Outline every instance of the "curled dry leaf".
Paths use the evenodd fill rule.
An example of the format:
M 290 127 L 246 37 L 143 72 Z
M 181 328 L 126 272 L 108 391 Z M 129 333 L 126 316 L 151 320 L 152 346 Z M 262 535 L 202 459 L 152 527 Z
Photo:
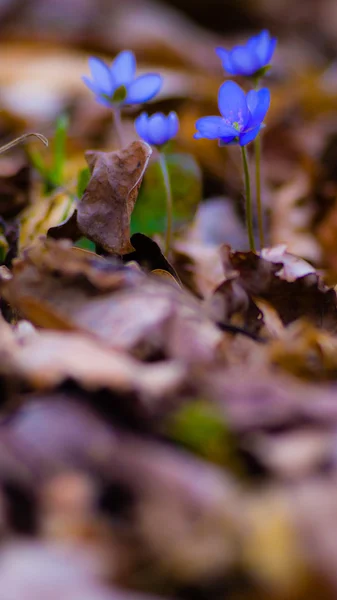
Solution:
M 67 239 L 71 240 L 75 242 L 82 237 L 82 235 L 77 223 L 77 209 L 75 208 L 72 214 L 58 224 L 49 228 L 47 233 L 48 237 L 56 239 Z
M 273 263 L 282 263 L 282 268 L 276 273 L 278 277 L 287 281 L 294 281 L 299 278 L 311 273 L 316 273 L 315 268 L 306 261 L 295 255 L 287 252 L 287 246 L 283 244 L 282 244 L 268 248 L 263 248 L 261 251 L 261 257 Z
M 229 322 L 237 326 L 242 326 L 245 331 L 255 334 L 259 331 L 263 323 L 263 315 L 261 311 L 237 279 L 237 273 L 233 272 L 223 283 L 218 286 L 214 292 L 213 296 L 207 303 L 208 309 L 208 313 L 215 322 L 225 324 Z
M 174 278 L 172 274 L 167 271 L 162 269 L 156 269 L 152 271 L 152 275 L 159 278 L 167 280 L 167 282 L 169 282 L 178 287 L 180 287 L 180 286 L 176 278 Z
M 83 196 L 79 203 L 77 211 L 77 223 L 82 233 L 109 253 L 123 255 L 132 252 L 133 248 L 130 241 L 130 220 L 145 170 L 152 152 L 151 148 L 147 143 L 140 141 L 134 141 L 126 148 L 113 152 L 106 152 L 90 151 L 85 154 L 91 173 L 91 178 Z
M 290 258 L 285 254 L 279 253 L 279 262 L 270 261 L 273 251 L 269 248 L 269 261 L 251 252 L 246 253 L 232 252 L 228 246 L 224 246 L 222 255 L 226 278 L 225 289 L 227 280 L 234 280 L 248 295 L 251 300 L 260 299 L 268 301 L 277 311 L 282 321 L 286 325 L 304 316 L 309 321 L 318 327 L 333 331 L 337 330 L 337 303 L 335 290 L 325 285 L 317 272 L 304 262 L 302 263 Z M 296 277 L 297 272 L 307 274 Z
M 135 250 L 135 251 L 123 256 L 123 262 L 136 261 L 141 267 L 147 271 L 161 270 L 167 272 L 179 282 L 179 278 L 175 270 L 163 254 L 158 244 L 148 236 L 140 233 L 134 233 L 131 238 L 131 243 Z

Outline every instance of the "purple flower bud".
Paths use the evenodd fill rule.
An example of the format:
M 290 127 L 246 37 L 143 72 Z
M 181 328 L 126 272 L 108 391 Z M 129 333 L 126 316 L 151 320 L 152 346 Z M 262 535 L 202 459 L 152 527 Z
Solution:
M 236 76 L 236 75 L 251 76 L 258 75 L 260 71 L 268 67 L 273 55 L 277 41 L 276 38 L 272 38 L 267 30 L 263 30 L 257 35 L 250 38 L 245 45 L 240 46 L 236 46 L 231 50 L 227 50 L 223 48 L 217 48 L 216 51 L 222 62 L 223 68 L 230 74 Z
M 157 146 L 161 146 L 168 142 L 171 139 L 176 136 L 179 128 L 179 122 L 177 114 L 171 111 L 167 117 L 162 113 L 156 113 L 149 117 L 146 113 L 142 113 L 135 121 L 135 128 L 138 134 L 143 140 L 151 145 Z

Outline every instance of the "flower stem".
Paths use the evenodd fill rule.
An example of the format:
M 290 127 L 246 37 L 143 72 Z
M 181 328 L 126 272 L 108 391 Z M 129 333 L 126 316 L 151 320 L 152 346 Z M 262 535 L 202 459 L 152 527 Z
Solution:
M 261 195 L 261 134 L 258 134 L 254 142 L 255 158 L 256 189 L 256 202 L 257 208 L 258 228 L 259 234 L 260 248 L 261 250 L 264 246 L 263 216 L 262 204 Z
M 261 133 L 259 133 L 254 142 L 255 166 L 256 198 L 258 225 L 260 248 L 261 250 L 264 246 L 263 216 L 261 193 Z M 255 80 L 255 90 L 257 91 L 259 87 L 259 80 L 258 76 Z
M 121 112 L 119 107 L 117 107 L 113 109 L 114 121 L 115 130 L 120 147 L 124 147 L 125 145 L 125 139 L 123 126 L 121 116 Z
M 248 164 L 247 153 L 246 146 L 241 146 L 242 154 L 243 164 L 245 183 L 245 191 L 246 211 L 246 215 L 247 229 L 250 248 L 251 251 L 255 251 L 255 246 L 253 230 L 252 208 L 251 195 L 250 178 Z
M 173 210 L 172 193 L 169 176 L 165 154 L 163 152 L 159 152 L 159 162 L 161 169 L 164 184 L 166 193 L 167 217 L 167 221 L 165 243 L 165 255 L 168 256 L 170 252 L 172 237 L 172 222 L 173 216 L 172 214 Z

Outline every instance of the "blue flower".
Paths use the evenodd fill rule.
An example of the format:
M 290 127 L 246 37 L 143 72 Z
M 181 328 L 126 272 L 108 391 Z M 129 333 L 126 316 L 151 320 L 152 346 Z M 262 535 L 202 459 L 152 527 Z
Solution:
M 223 116 L 210 116 L 199 119 L 196 123 L 197 133 L 193 136 L 197 139 L 203 138 L 212 139 L 219 139 L 220 145 L 239 143 L 242 147 L 254 140 L 263 125 L 263 120 L 268 110 L 270 102 L 270 93 L 268 89 L 264 88 L 258 91 L 252 90 L 245 94 L 238 84 L 232 81 L 227 81 L 219 88 L 218 103 L 220 112 Z
M 156 113 L 149 117 L 147 113 L 142 113 L 135 121 L 135 128 L 138 134 L 143 140 L 151 145 L 157 146 L 161 146 L 168 142 L 171 139 L 176 136 L 179 128 L 179 122 L 177 114 L 171 111 L 167 117 L 162 113 Z
M 92 80 L 83 75 L 82 79 L 89 89 L 94 92 L 97 101 L 102 104 L 111 108 L 113 105 L 137 104 L 146 102 L 154 97 L 160 90 L 162 83 L 162 77 L 158 74 L 148 74 L 136 77 L 136 62 L 134 54 L 130 51 L 123 51 L 116 56 L 110 68 L 103 60 L 92 56 L 89 60 L 89 65 L 91 72 Z
M 272 38 L 267 30 L 263 30 L 261 33 L 250 38 L 244 46 L 236 46 L 230 51 L 223 48 L 217 48 L 216 51 L 222 62 L 223 67 L 229 74 L 234 75 L 252 76 L 257 75 L 269 65 L 277 42 L 276 38 Z

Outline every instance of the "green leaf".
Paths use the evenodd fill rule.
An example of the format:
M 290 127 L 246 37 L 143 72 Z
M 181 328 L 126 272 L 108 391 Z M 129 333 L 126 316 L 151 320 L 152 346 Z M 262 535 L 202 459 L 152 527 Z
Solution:
M 67 115 L 63 114 L 64 115 L 59 116 L 56 122 L 56 126 L 54 138 L 53 143 L 53 160 L 52 167 L 50 171 L 50 175 L 51 179 L 56 187 L 62 185 L 63 181 L 63 175 L 64 167 L 66 159 L 66 143 L 67 133 L 69 125 L 69 119 Z
M 81 169 L 78 174 L 77 187 L 77 193 L 78 199 L 82 197 L 87 186 L 89 182 L 91 175 L 90 171 L 88 167 L 84 167 L 86 168 Z
M 82 237 L 73 245 L 76 247 L 93 252 L 96 252 L 96 244 L 87 238 L 86 237 Z
M 43 180 L 47 180 L 49 177 L 49 171 L 44 158 L 39 151 L 26 148 L 26 152 L 34 168 L 38 171 L 41 176 Z
M 173 203 L 173 218 L 174 230 L 192 220 L 201 199 L 202 191 L 201 172 L 198 164 L 192 155 L 181 153 L 167 153 L 166 157 L 172 191 Z M 150 236 L 156 233 L 164 233 L 166 228 L 166 195 L 160 166 L 157 160 L 150 163 L 145 174 L 131 220 L 131 233 L 140 232 Z
M 33 166 L 40 174 L 44 184 L 44 194 L 46 195 L 63 184 L 63 177 L 64 167 L 66 160 L 66 140 L 69 123 L 69 118 L 65 115 L 61 115 L 56 122 L 54 138 L 52 145 L 52 156 L 51 167 L 49 162 L 39 151 L 26 149 L 28 156 Z
M 226 463 L 234 463 L 235 444 L 222 415 L 220 415 L 217 409 L 211 404 L 199 399 L 187 403 L 174 414 L 170 418 L 166 425 L 166 432 L 170 438 L 192 451 L 212 461 L 223 464 Z

